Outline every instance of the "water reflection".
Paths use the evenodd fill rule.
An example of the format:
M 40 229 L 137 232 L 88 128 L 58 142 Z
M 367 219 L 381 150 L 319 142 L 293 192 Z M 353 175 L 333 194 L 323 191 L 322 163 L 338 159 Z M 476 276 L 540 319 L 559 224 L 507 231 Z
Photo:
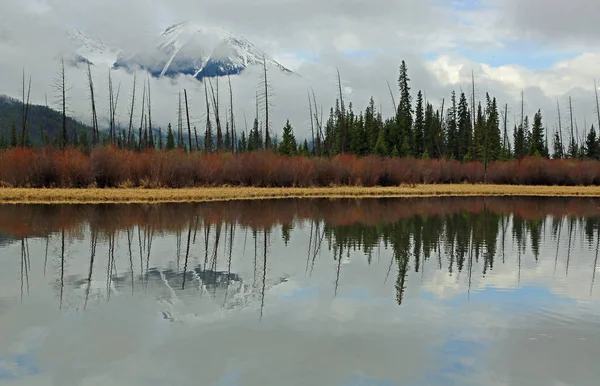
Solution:
M 156 348 L 165 353 L 194 351 L 183 340 L 196 338 L 198 331 L 183 326 L 201 326 L 206 340 L 218 345 L 218 339 L 234 340 L 205 361 L 214 365 L 206 375 L 207 384 L 278 384 L 264 378 L 263 365 L 270 368 L 288 354 L 290 362 L 271 372 L 303 384 L 471 384 L 547 384 L 555 381 L 570 384 L 595 384 L 596 366 L 582 366 L 577 373 L 558 365 L 542 375 L 500 356 L 524 352 L 540 354 L 542 345 L 548 352 L 572 346 L 571 355 L 582 349 L 597 355 L 599 296 L 594 290 L 600 243 L 600 200 L 551 198 L 484 198 L 479 197 L 347 200 L 292 200 L 164 205 L 0 205 L 0 232 L 7 241 L 0 244 L 0 324 L 9 326 L 0 336 L 0 344 L 11 344 L 28 329 L 51 329 L 50 337 L 65 339 L 65 323 L 79 331 L 79 339 L 92 342 L 95 328 L 105 329 L 107 315 L 119 314 L 126 326 L 97 337 L 120 345 L 122 340 L 133 339 L 127 348 L 113 350 L 103 360 L 111 363 L 126 352 L 147 364 Z M 351 353 L 378 349 L 405 360 L 402 366 L 374 351 L 371 359 L 358 364 L 350 359 Z M 75 384 L 93 380 L 88 373 L 65 375 L 54 359 L 48 362 L 53 377 L 60 373 Z M 331 355 L 333 370 L 306 357 L 323 350 Z M 8 354 L 0 348 L 0 383 L 16 374 L 3 363 Z M 304 378 L 294 361 L 312 363 L 316 371 L 312 378 Z M 298 348 L 296 355 L 266 344 L 269 339 Z M 196 365 L 190 363 L 179 379 L 181 384 L 190 384 Z M 256 345 L 260 361 L 240 346 Z M 100 327 L 79 316 L 88 314 L 105 323 Z M 43 347 L 73 349 L 73 344 L 62 342 Z M 144 384 L 144 378 L 127 375 L 132 384 Z M 546 357 L 536 365 L 553 365 L 556 360 Z M 40 316 L 41 312 L 54 316 L 53 325 Z M 179 358 L 170 371 L 188 363 Z M 132 329 L 137 330 L 134 337 L 121 336 Z M 231 374 L 244 374 L 243 382 Z

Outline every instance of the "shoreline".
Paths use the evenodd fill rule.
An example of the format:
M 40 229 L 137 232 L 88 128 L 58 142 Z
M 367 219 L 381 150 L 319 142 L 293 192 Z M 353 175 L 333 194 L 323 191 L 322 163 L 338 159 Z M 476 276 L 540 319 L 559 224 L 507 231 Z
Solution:
M 46 188 L 0 188 L 0 204 L 68 204 L 157 203 L 179 203 L 242 200 L 253 200 L 299 198 L 328 198 L 332 199 L 349 198 L 389 198 L 424 197 L 508 196 L 571 197 L 600 197 L 600 186 L 549 186 L 470 184 L 421 184 L 412 186 L 407 185 L 394 187 L 356 187 L 352 186 L 299 188 L 265 188 L 243 187 L 207 187 L 172 189 L 166 188 L 145 189 L 141 188 L 83 188 L 79 189 L 65 188 L 50 189 Z

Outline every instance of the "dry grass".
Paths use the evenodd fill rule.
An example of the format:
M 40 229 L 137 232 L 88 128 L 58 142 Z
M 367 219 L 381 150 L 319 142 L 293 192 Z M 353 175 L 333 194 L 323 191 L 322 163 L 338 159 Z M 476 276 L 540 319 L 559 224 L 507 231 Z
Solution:
M 93 188 L 71 189 L 0 188 L 0 203 L 36 204 L 55 203 L 148 203 L 193 202 L 289 198 L 347 198 L 402 197 L 469 196 L 523 196 L 600 197 L 600 186 L 535 186 L 476 184 L 433 184 L 429 185 L 409 185 L 394 187 L 373 187 L 287 188 L 220 187 L 216 188 L 147 189 L 135 188 L 110 188 L 103 189 Z

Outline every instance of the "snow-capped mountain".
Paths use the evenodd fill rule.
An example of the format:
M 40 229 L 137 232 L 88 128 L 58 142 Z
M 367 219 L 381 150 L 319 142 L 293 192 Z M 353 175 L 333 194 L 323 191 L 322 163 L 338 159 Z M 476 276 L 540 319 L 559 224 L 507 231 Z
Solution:
M 71 47 L 77 55 L 79 61 L 88 61 L 92 64 L 97 65 L 102 65 L 113 66 L 117 59 L 119 52 L 117 49 L 109 48 L 99 39 L 88 35 L 80 29 L 72 29 L 66 32 Z
M 292 72 L 274 60 L 246 39 L 219 28 L 209 28 L 188 22 L 183 22 L 169 27 L 158 37 L 155 43 L 143 48 L 136 52 L 124 52 L 106 47 L 99 39 L 89 37 L 79 30 L 72 30 L 69 34 L 73 48 L 81 58 L 95 64 L 108 64 L 117 68 L 133 69 L 138 67 L 146 70 L 156 77 L 165 76 L 173 77 L 180 74 L 191 75 L 200 80 L 205 77 L 210 77 L 239 74 L 248 67 L 262 65 L 264 59 L 268 67 L 274 67 L 285 73 Z

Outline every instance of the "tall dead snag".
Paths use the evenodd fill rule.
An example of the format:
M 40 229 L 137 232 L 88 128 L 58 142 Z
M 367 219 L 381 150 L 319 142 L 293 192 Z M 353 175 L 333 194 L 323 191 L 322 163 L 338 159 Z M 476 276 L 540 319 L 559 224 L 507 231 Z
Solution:
M 232 153 L 235 153 L 236 141 L 236 135 L 234 122 L 233 103 L 233 97 L 231 81 L 229 74 L 228 77 L 229 88 L 230 100 L 230 106 L 231 136 L 231 149 Z
M 390 96 L 392 103 L 394 111 L 394 115 L 396 115 L 398 110 L 397 111 L 397 106 L 396 104 L 394 95 L 390 85 L 389 81 L 387 81 L 387 85 Z
M 266 58 L 263 54 L 263 80 L 262 78 L 263 86 L 263 93 L 262 98 L 264 102 L 265 116 L 265 134 L 264 138 L 265 142 L 265 150 L 269 150 L 271 147 L 271 141 L 269 131 L 269 101 L 268 78 L 267 73 Z
M 561 155 L 561 159 L 564 155 L 564 151 L 565 153 L 563 138 L 562 130 L 562 126 L 559 100 L 557 98 L 557 109 L 558 119 L 559 135 L 560 139 Z
M 315 145 L 314 126 L 314 122 L 313 117 L 312 106 L 310 96 L 310 94 L 307 89 L 308 102 L 309 106 L 309 110 L 311 129 L 311 138 L 312 142 L 311 149 L 311 153 L 314 157 L 315 153 Z
M 147 106 L 148 114 L 148 144 L 147 144 L 150 148 L 154 148 L 154 141 L 152 129 L 151 108 L 151 93 L 150 84 L 150 80 L 148 77 L 147 81 L 148 85 L 148 108 Z
M 133 86 L 131 94 L 131 103 L 129 113 L 129 124 L 127 138 L 127 146 L 129 150 L 131 150 L 132 144 L 132 133 L 133 117 L 135 105 L 136 82 L 136 80 L 137 74 L 134 72 L 133 82 Z
M 111 70 L 109 68 L 109 78 L 108 82 L 109 92 L 109 142 L 112 143 L 113 133 L 114 128 L 113 125 L 113 110 L 112 112 L 113 106 L 113 96 L 114 98 L 113 89 L 112 78 L 111 74 Z
M 93 147 L 97 145 L 99 141 L 99 134 L 97 114 L 95 100 L 94 88 L 92 75 L 90 63 L 88 61 L 87 66 L 87 70 L 88 80 L 90 92 L 90 96 L 92 115 L 92 141 Z
M 25 88 L 25 71 L 23 68 L 23 85 L 22 92 L 23 96 L 22 111 L 22 127 L 21 142 L 21 146 L 27 146 L 26 140 L 27 134 L 27 127 L 28 115 L 30 103 L 31 81 L 31 75 L 29 78 L 29 82 L 27 94 L 27 97 L 24 96 L 26 95 Z
M 67 97 L 66 95 L 67 91 L 65 71 L 64 58 L 61 58 L 61 65 L 59 70 L 53 81 L 53 87 L 56 91 L 58 95 L 58 100 L 60 105 L 62 121 L 61 128 L 61 133 L 59 143 L 61 149 L 65 149 L 68 145 L 69 141 L 67 129 Z
M 596 80 L 594 80 L 594 87 L 596 103 L 596 111 L 597 113 L 598 127 L 600 131 L 600 105 L 599 101 L 597 85 L 596 84 Z
M 218 76 L 216 79 L 216 97 L 215 94 L 215 90 L 212 85 L 212 83 L 209 79 L 209 84 L 211 88 L 212 99 L 213 103 L 213 110 L 215 117 L 217 132 L 216 151 L 219 152 L 223 149 L 223 137 L 221 125 L 220 120 L 219 107 L 218 84 Z
M 192 152 L 193 150 L 192 144 L 191 127 L 189 113 L 188 100 L 187 95 L 187 91 L 185 88 L 184 91 L 185 100 L 186 116 L 187 122 L 188 136 L 189 152 Z
M 212 146 L 213 142 L 212 137 L 212 128 L 210 118 L 210 106 L 207 89 L 206 81 L 204 81 L 205 96 L 206 104 L 206 119 L 205 142 L 205 152 L 208 153 L 212 152 Z
M 177 137 L 177 147 L 181 148 L 183 145 L 183 140 L 182 127 L 183 125 L 182 110 L 181 91 L 179 91 L 178 98 L 178 116 Z
M 145 109 L 146 89 L 146 83 L 144 82 L 143 92 L 142 101 L 142 105 L 140 123 L 139 129 L 138 146 L 140 151 L 142 148 L 143 132 L 142 134 L 143 126 L 143 121 L 145 113 Z
M 340 152 L 343 153 L 346 151 L 345 145 L 345 141 L 347 136 L 346 134 L 345 119 L 345 110 L 342 91 L 342 87 L 340 74 L 339 69 L 336 68 L 339 94 L 340 106 L 340 114 L 339 118 L 340 128 Z

